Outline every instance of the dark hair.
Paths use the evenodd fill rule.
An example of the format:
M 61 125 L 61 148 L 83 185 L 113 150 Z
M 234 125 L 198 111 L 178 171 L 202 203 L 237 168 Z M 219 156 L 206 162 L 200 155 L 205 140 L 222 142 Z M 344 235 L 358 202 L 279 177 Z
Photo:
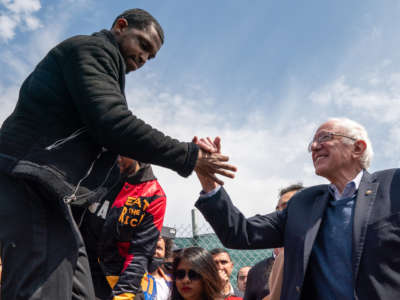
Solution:
M 144 10 L 136 8 L 137 9 L 130 9 L 125 11 L 116 18 L 112 25 L 112 29 L 116 23 L 118 19 L 122 18 L 126 19 L 128 23 L 128 27 L 135 28 L 141 30 L 146 28 L 151 25 L 153 25 L 157 32 L 163 45 L 164 41 L 164 34 L 163 30 L 161 26 L 158 22 L 151 14 Z
M 173 286 L 170 300 L 183 300 L 183 297 L 179 293 L 176 287 L 176 279 L 175 274 L 179 265 L 182 260 L 184 260 L 190 264 L 192 269 L 196 272 L 201 275 L 202 279 L 203 287 L 203 293 L 202 300 L 213 300 L 221 296 L 221 292 L 223 285 L 217 269 L 211 254 L 206 250 L 200 247 L 188 247 L 190 248 L 185 248 L 180 251 L 175 258 L 173 264 Z
M 304 189 L 304 187 L 300 181 L 299 183 L 293 184 L 281 189 L 279 192 L 279 198 L 280 198 L 285 194 L 289 192 L 296 191 L 298 191 Z
M 228 256 L 230 260 L 231 261 L 232 261 L 231 257 L 229 253 L 226 249 L 222 248 L 215 248 L 210 251 L 211 255 L 214 255 L 222 253 L 226 253 Z
M 172 249 L 173 245 L 174 244 L 172 239 L 167 237 L 162 237 L 163 241 L 164 239 L 165 245 L 165 258 L 169 258 L 172 257 L 173 253 Z

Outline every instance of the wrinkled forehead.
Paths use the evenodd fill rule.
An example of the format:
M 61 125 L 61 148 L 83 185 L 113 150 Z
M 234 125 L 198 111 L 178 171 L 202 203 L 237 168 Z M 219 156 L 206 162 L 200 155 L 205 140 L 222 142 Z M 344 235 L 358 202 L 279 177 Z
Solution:
M 344 129 L 341 125 L 334 121 L 328 121 L 317 127 L 319 128 L 315 131 L 314 136 L 315 137 L 319 135 L 324 132 L 325 132 L 344 133 Z

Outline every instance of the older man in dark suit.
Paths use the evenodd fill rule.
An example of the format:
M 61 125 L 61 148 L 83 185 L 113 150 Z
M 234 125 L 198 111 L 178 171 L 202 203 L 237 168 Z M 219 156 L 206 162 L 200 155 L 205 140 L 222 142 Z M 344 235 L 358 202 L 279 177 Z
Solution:
M 285 210 L 247 218 L 234 206 L 225 190 L 203 177 L 199 176 L 204 192 L 196 204 L 226 247 L 240 249 L 255 249 L 285 246 L 285 264 L 281 299 L 287 300 L 308 299 L 351 299 L 364 300 L 374 299 L 396 300 L 400 298 L 400 169 L 383 170 L 372 174 L 367 172 L 373 152 L 367 133 L 363 126 L 349 119 L 330 119 L 318 128 L 312 141 L 309 146 L 316 174 L 328 179 L 331 184 L 319 185 L 305 189 L 294 196 Z

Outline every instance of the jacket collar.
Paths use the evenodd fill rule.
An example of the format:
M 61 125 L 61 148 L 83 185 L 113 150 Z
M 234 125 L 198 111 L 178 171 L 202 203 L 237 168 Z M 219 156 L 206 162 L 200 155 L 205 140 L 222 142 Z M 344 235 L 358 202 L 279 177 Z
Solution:
M 368 223 L 371 215 L 372 210 L 376 197 L 377 191 L 379 184 L 376 179 L 376 176 L 372 175 L 365 170 L 362 178 L 358 192 L 357 198 L 355 203 L 353 228 L 352 251 L 352 262 L 353 268 L 354 280 L 356 280 L 358 273 L 359 266 L 364 246 Z
M 137 172 L 130 176 L 126 178 L 125 182 L 134 185 L 153 180 L 157 179 L 154 175 L 150 164 L 144 164 L 140 163 L 140 168 Z
M 313 203 L 312 209 L 310 211 L 310 216 L 305 237 L 304 244 L 304 261 L 303 270 L 305 271 L 310 257 L 313 246 L 323 218 L 325 209 L 329 200 L 332 196 L 328 189 L 328 185 L 326 185 L 323 193 L 318 195 Z
M 118 52 L 121 58 L 122 64 L 123 64 L 123 68 L 122 73 L 125 74 L 126 67 L 125 62 L 121 53 L 119 49 L 119 45 L 113 33 L 109 30 L 104 29 L 99 32 L 96 32 L 91 35 L 98 37 L 101 37 L 107 40 L 112 44 L 114 45 Z
M 106 38 L 110 42 L 118 49 L 119 49 L 119 46 L 116 40 L 114 35 L 111 31 L 104 29 L 99 32 L 96 32 L 92 34 L 93 36 Z

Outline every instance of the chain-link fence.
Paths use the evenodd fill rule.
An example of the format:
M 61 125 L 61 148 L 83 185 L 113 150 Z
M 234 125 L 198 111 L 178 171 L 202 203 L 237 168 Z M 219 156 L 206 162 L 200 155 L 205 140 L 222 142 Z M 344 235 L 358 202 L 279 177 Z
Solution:
M 174 240 L 175 244 L 180 248 L 183 248 L 193 246 L 198 246 L 210 250 L 217 248 L 225 248 L 220 241 L 208 223 L 201 217 L 195 208 L 192 212 L 192 224 L 181 225 L 177 226 L 172 226 L 176 232 L 176 236 Z M 234 264 L 234 269 L 231 276 L 231 282 L 236 288 L 237 273 L 240 268 L 246 266 L 252 266 L 264 259 L 272 256 L 272 249 L 256 250 L 238 250 L 226 249 L 230 256 Z

